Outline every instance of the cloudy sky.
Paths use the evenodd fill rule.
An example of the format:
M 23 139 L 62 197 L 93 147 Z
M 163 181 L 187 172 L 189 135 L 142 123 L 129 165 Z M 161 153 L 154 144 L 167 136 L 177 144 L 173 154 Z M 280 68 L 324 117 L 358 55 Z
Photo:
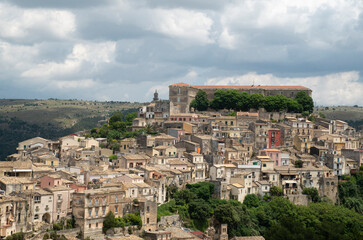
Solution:
M 0 98 L 72 98 L 93 100 L 150 101 L 156 88 L 164 99 L 168 97 L 168 84 L 183 82 L 194 84 L 232 84 L 249 85 L 253 83 L 263 85 L 303 85 L 312 88 L 315 102 L 319 105 L 363 105 L 363 0 L 238 0 L 234 1 L 208 0 L 113 0 L 46 0 L 1 0 L 0 5 Z

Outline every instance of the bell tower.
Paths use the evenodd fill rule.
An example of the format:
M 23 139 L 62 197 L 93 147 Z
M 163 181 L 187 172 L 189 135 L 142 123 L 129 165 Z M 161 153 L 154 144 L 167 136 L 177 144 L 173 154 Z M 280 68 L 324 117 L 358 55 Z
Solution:
M 154 102 L 159 100 L 158 95 L 158 93 L 156 89 L 155 91 L 153 101 Z
M 223 240 L 228 240 L 227 224 L 221 224 L 220 231 L 220 238 L 218 239 Z

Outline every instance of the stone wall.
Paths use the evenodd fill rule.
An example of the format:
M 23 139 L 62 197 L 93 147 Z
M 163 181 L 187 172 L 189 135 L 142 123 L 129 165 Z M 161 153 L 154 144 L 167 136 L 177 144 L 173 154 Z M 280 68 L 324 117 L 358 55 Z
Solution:
M 172 215 L 170 216 L 165 216 L 161 217 L 159 222 L 158 223 L 158 228 L 163 229 L 170 227 L 181 227 L 182 225 L 179 215 Z
M 291 195 L 287 195 L 287 197 L 290 201 L 296 205 L 302 205 L 307 206 L 309 204 L 310 200 L 309 200 L 307 195 L 301 194 L 293 194 Z

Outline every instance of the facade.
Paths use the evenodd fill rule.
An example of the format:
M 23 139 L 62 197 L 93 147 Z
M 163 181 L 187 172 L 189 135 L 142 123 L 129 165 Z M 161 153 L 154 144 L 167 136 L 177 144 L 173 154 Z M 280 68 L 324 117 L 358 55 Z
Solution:
M 107 187 L 109 188 L 104 188 L 88 190 L 74 194 L 73 199 L 73 215 L 75 216 L 76 224 L 80 227 L 84 237 L 97 235 L 102 233 L 103 221 L 108 212 L 113 212 L 116 217 L 123 217 L 126 213 L 131 213 L 135 211 L 139 211 L 143 224 L 142 229 L 150 231 L 156 230 L 157 215 L 156 210 L 157 206 L 156 202 L 152 202 L 147 200 L 139 200 L 136 202 L 131 198 L 127 198 L 124 190 L 118 187 Z
M 213 99 L 215 91 L 222 89 L 234 89 L 240 92 L 246 92 L 250 94 L 259 93 L 265 96 L 281 94 L 289 98 L 294 98 L 298 92 L 303 91 L 307 93 L 311 97 L 312 93 L 311 89 L 301 86 L 237 86 L 211 86 L 205 85 L 199 86 L 195 86 L 184 83 L 178 83 L 169 86 L 170 114 L 181 113 L 189 113 L 190 105 L 191 102 L 195 97 L 198 91 L 202 90 L 206 92 L 209 100 Z
M 27 221 L 32 221 L 28 217 L 26 211 L 26 205 L 27 203 L 25 199 L 15 196 L 2 196 L 0 199 L 0 237 L 6 237 L 18 232 L 23 232 L 27 231 L 26 225 Z
M 270 129 L 268 130 L 269 144 L 269 148 L 280 147 L 281 145 L 281 133 L 280 129 Z
M 63 186 L 55 186 L 57 187 L 47 188 L 45 189 L 51 193 L 52 193 L 53 197 L 53 216 L 50 218 L 54 220 L 52 221 L 58 221 L 63 218 L 65 218 L 71 214 L 71 203 L 72 195 L 74 191 L 72 188 L 68 188 Z

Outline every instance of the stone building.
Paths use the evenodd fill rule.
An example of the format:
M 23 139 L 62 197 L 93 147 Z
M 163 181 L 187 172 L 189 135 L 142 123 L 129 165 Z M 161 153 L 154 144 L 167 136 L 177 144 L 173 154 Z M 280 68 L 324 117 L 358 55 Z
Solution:
M 281 94 L 289 98 L 294 98 L 298 92 L 303 91 L 307 93 L 311 97 L 312 93 L 311 89 L 301 86 L 242 86 L 213 86 L 203 85 L 199 86 L 191 85 L 184 83 L 177 83 L 169 86 L 170 114 L 177 113 L 188 113 L 190 108 L 190 103 L 195 97 L 198 91 L 202 90 L 206 92 L 209 100 L 212 100 L 216 91 L 220 89 L 234 89 L 240 92 L 246 92 L 250 94 L 259 93 L 265 96 Z
M 27 232 L 26 225 L 27 221 L 31 221 L 32 220 L 27 218 L 26 209 L 26 200 L 20 197 L 14 196 L 2 196 L 0 199 L 0 237 L 6 237 L 15 233 L 20 232 Z
M 76 223 L 80 228 L 83 234 L 84 238 L 91 236 L 102 234 L 102 230 L 104 219 L 108 212 L 113 212 L 116 217 L 122 217 L 128 213 L 139 212 L 142 222 L 142 229 L 150 231 L 156 230 L 157 224 L 157 203 L 144 199 L 140 199 L 136 201 L 132 198 L 127 198 L 125 190 L 120 187 L 106 187 L 104 188 L 87 190 L 73 194 L 73 214 L 75 217 Z

